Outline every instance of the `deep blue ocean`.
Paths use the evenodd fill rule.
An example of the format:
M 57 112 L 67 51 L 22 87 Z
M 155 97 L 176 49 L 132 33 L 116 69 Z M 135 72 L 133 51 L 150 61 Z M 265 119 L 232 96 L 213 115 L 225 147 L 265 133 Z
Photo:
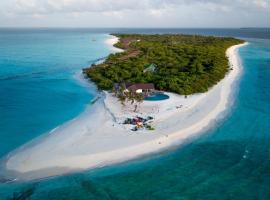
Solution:
M 178 33 L 223 36 L 232 36 L 247 40 L 250 44 L 240 49 L 240 54 L 243 65 L 243 73 L 234 95 L 234 105 L 228 115 L 215 126 L 199 138 L 188 143 L 184 147 L 171 149 L 164 153 L 117 165 L 95 170 L 37 181 L 18 183 L 0 183 L 0 199 L 14 199 L 23 200 L 28 199 L 41 200 L 46 199 L 50 200 L 73 199 L 101 200 L 105 199 L 118 200 L 155 199 L 192 200 L 196 199 L 211 200 L 270 200 L 270 29 L 0 29 L 0 157 L 4 156 L 9 152 L 36 137 L 47 133 L 52 129 L 80 114 L 95 96 L 97 92 L 93 85 L 82 79 L 81 74 L 81 69 L 112 53 L 113 49 L 103 43 L 110 33 Z

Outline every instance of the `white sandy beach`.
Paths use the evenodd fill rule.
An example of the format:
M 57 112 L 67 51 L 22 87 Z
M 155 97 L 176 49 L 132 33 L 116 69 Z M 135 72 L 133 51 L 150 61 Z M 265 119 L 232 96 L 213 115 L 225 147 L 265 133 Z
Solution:
M 87 169 L 100 167 L 136 158 L 140 156 L 166 149 L 174 145 L 180 145 L 189 139 L 198 136 L 206 128 L 213 125 L 222 113 L 224 113 L 231 105 L 231 100 L 234 89 L 233 88 L 241 73 L 241 64 L 238 54 L 238 49 L 245 44 L 230 47 L 227 52 L 232 69 L 224 79 L 206 93 L 188 96 L 188 98 L 170 93 L 166 93 L 171 97 L 167 100 L 157 102 L 151 101 L 144 101 L 140 106 L 137 113 L 133 113 L 133 106 L 129 106 L 123 107 L 117 99 L 108 93 L 93 105 L 89 105 L 85 112 L 75 119 L 61 126 L 47 134 L 39 138 L 10 154 L 6 160 L 5 167 L 14 176 L 20 179 L 31 179 L 42 178 Z M 135 132 L 131 131 L 129 126 L 121 124 L 127 117 L 133 117 L 137 115 L 142 116 L 153 116 L 155 121 L 151 124 L 155 127 L 155 131 L 142 130 Z M 119 40 L 114 38 L 106 42 L 111 45 Z
M 115 49 L 114 44 L 118 43 L 119 39 L 118 37 L 112 35 L 111 34 L 109 38 L 105 40 L 105 45 L 106 43 L 109 47 L 109 48 L 113 49 L 114 52 L 121 52 L 124 50 L 117 48 L 116 47 Z

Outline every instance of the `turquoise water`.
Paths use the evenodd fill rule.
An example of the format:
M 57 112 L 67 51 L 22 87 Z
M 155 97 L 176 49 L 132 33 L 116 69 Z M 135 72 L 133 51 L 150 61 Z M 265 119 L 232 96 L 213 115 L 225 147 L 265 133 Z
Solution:
M 222 34 L 246 37 L 250 44 L 239 51 L 243 65 L 243 74 L 241 79 L 234 95 L 234 105 L 227 117 L 201 137 L 180 148 L 175 148 L 167 152 L 138 160 L 96 170 L 38 181 L 24 183 L 0 184 L 0 199 L 56 199 L 129 199 L 179 199 L 183 200 L 204 199 L 214 200 L 240 199 L 251 200 L 270 199 L 270 87 L 270 29 L 244 32 L 237 30 L 228 30 L 224 29 Z M 32 33 L 0 34 L 0 67 L 1 73 L 0 88 L 1 92 L 0 105 L 0 148 L 2 155 L 22 143 L 44 132 L 79 114 L 95 93 L 94 89 L 89 89 L 74 76 L 79 70 L 93 60 L 105 56 L 110 51 L 103 43 L 104 35 L 90 31 L 60 32 Z M 211 30 L 191 30 L 195 33 L 220 35 L 222 30 Z M 90 39 L 94 36 L 98 39 L 97 44 L 92 44 Z M 36 72 L 45 71 L 46 73 L 36 74 L 32 71 Z M 158 30 L 148 30 L 152 33 Z M 16 78 L 18 74 L 24 75 Z M 2 78 L 15 76 L 15 78 Z
M 105 35 L 78 32 L 50 31 L 41 32 L 37 31 L 0 31 L 0 92 L 1 96 L 0 101 L 0 157 L 22 144 L 39 135 L 78 115 L 95 95 L 96 90 L 87 88 L 87 84 L 82 83 L 80 80 L 81 69 L 89 65 L 99 58 L 106 56 L 110 51 L 104 44 Z M 92 38 L 98 39 L 96 42 L 92 42 Z
M 145 97 L 144 100 L 149 101 L 160 101 L 164 100 L 169 99 L 169 96 L 165 94 L 158 93 L 158 94 L 153 95 Z

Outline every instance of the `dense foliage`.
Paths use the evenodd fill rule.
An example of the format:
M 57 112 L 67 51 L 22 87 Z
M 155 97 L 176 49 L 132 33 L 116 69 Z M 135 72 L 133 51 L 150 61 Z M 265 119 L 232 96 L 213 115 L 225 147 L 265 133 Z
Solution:
M 162 90 L 169 91 L 185 95 L 200 92 L 204 92 L 221 80 L 225 76 L 229 69 L 228 60 L 225 53 L 230 46 L 242 43 L 244 41 L 232 38 L 214 37 L 183 35 L 141 35 L 113 34 L 121 39 L 115 46 L 126 50 L 120 53 L 111 54 L 103 64 L 97 65 L 93 65 L 84 71 L 88 77 L 97 84 L 100 89 L 108 90 L 112 89 L 114 83 L 125 81 L 132 83 L 154 83 L 156 88 Z M 157 66 L 155 71 L 144 71 L 151 63 Z

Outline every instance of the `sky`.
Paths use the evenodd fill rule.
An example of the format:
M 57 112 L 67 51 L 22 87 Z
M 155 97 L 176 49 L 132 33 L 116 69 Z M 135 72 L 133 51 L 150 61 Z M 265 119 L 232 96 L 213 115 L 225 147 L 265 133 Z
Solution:
M 0 0 L 0 27 L 151 27 L 170 27 L 181 28 L 204 27 L 210 28 L 214 27 L 218 28 L 227 27 L 270 27 L 270 0 Z

